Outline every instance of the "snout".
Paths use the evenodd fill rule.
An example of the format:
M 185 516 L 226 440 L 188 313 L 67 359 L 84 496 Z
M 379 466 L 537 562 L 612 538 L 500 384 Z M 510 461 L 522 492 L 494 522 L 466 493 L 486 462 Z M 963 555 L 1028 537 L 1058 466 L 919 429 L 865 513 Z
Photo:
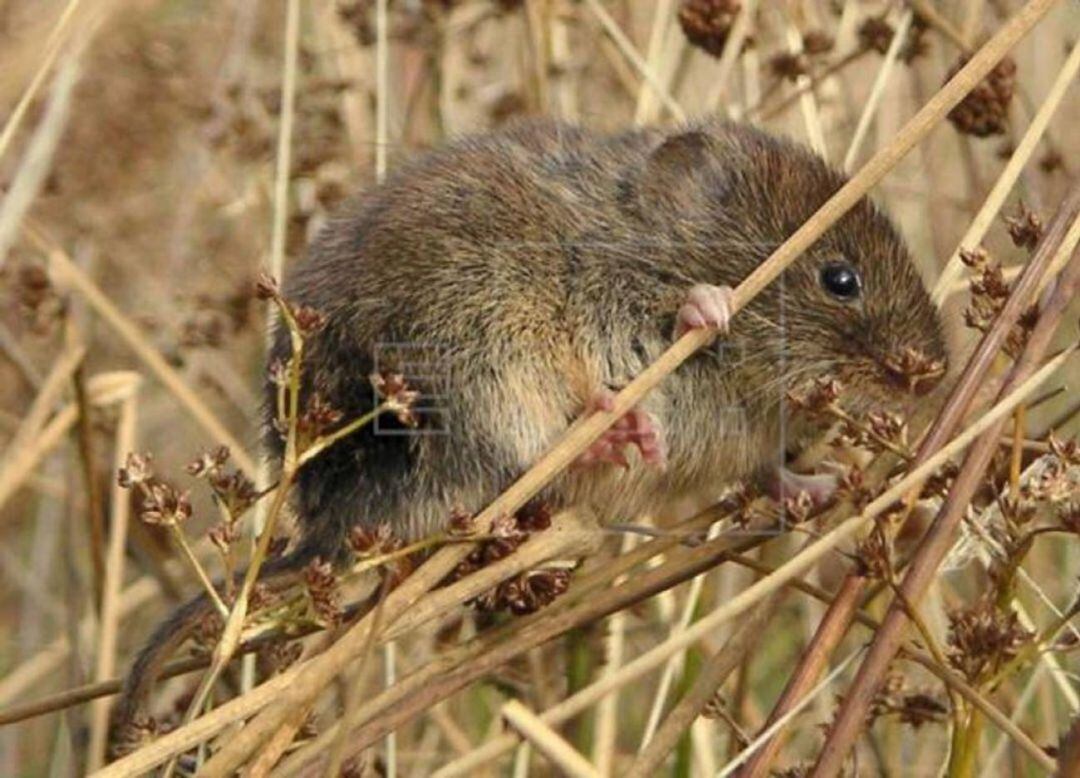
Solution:
M 911 347 L 906 347 L 886 355 L 882 360 L 882 367 L 887 383 L 902 390 L 919 396 L 927 394 L 937 386 L 945 374 L 947 365 L 945 358 L 930 356 L 918 349 Z

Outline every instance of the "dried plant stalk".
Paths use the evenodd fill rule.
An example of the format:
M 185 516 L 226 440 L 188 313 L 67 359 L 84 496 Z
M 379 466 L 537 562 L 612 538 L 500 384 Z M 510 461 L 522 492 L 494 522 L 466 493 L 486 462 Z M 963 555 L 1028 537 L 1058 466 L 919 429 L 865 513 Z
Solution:
M 892 658 L 898 650 L 908 618 L 904 608 L 894 601 L 837 715 L 812 773 L 817 776 L 830 776 L 837 773 L 861 726 L 861 722 Z M 922 541 L 898 590 L 907 602 L 918 603 L 952 543 L 956 528 L 994 452 L 1005 422 L 999 420 L 976 444 L 968 454 L 945 503 Z M 1026 347 L 1001 391 L 1006 394 L 1028 377 L 1049 346 L 1062 316 L 1080 287 L 1080 252 L 1076 252 L 1030 336 Z M 1076 187 L 1063 206 L 1063 210 L 1080 205 L 1080 187 Z M 1039 251 L 1053 255 L 1056 246 L 1047 236 Z M 1024 285 L 1026 274 L 1019 283 Z

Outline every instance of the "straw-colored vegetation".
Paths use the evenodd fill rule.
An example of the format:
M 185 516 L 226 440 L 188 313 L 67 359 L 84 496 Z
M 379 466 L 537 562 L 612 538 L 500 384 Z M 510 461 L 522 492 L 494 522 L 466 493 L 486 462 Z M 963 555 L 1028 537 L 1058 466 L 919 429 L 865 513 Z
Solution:
M 1077 614 L 1080 610 L 1080 357 L 1076 356 L 1080 261 L 1079 8 L 1067 0 L 485 0 L 9 0 L 0 4 L 0 727 L 0 775 L 139 774 L 361 775 L 1007 775 L 1080 774 Z M 833 423 L 833 443 L 807 455 L 808 467 L 827 459 L 843 473 L 837 503 L 815 514 L 799 499 L 780 505 L 733 483 L 710 504 L 670 506 L 645 539 L 601 529 L 579 510 L 507 520 L 623 413 L 711 337 L 691 331 L 615 397 L 613 410 L 587 418 L 477 517 L 449 517 L 446 532 L 406 548 L 384 534 L 356 534 L 352 570 L 311 564 L 297 586 L 267 601 L 255 573 L 290 531 L 289 489 L 298 468 L 381 413 L 408 420 L 413 395 L 391 375 L 378 379 L 384 403 L 359 420 L 300 404 L 298 358 L 278 368 L 277 421 L 287 443 L 280 473 L 262 463 L 258 447 L 267 323 L 281 316 L 299 353 L 321 317 L 282 298 L 275 283 L 338 204 L 409 156 L 449 138 L 529 116 L 553 116 L 601 130 L 677 121 L 716 112 L 801 139 L 851 175 L 850 182 L 734 292 L 737 312 L 866 192 L 898 221 L 947 320 L 953 363 L 949 381 L 908 413 L 848 413 L 828 381 L 790 400 Z M 216 612 L 197 642 L 174 656 L 139 735 L 110 763 L 110 702 L 139 643 L 180 600 L 210 590 Z

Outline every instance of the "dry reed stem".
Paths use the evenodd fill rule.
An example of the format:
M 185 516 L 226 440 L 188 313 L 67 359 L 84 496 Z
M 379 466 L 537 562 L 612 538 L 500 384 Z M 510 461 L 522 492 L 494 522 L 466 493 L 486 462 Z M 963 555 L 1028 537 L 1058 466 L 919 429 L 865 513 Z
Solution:
M 583 689 L 543 715 L 546 721 L 556 721 L 558 716 L 573 715 L 588 707 L 613 689 L 637 679 L 659 666 L 672 654 L 685 648 L 787 584 L 870 524 L 873 519 L 906 495 L 913 486 L 920 483 L 951 457 L 963 450 L 986 430 L 1008 415 L 1076 352 L 1074 346 L 1047 361 L 1039 370 L 993 406 L 981 417 L 870 503 L 860 515 L 847 519 L 768 575 L 724 603 L 682 633 L 669 639 L 636 658 L 617 672 Z M 484 745 L 469 757 L 457 760 L 435 774 L 441 778 L 462 774 L 512 748 L 513 741 L 500 740 Z
M 781 590 L 761 603 L 737 629 L 724 646 L 704 662 L 691 688 L 668 714 L 654 736 L 640 752 L 626 774 L 626 778 L 646 778 L 656 775 L 667 757 L 729 676 L 760 642 L 762 632 L 774 615 L 783 595 Z
M 597 709 L 592 758 L 598 772 L 603 776 L 611 775 L 614 762 L 618 733 L 618 693 L 616 692 L 603 700 Z M 602 674 L 609 674 L 622 666 L 625 655 L 625 646 L 627 614 L 622 610 L 610 616 L 603 660 Z M 620 556 L 627 554 L 632 550 L 637 540 L 634 534 L 626 534 L 621 545 Z M 625 574 L 613 580 L 612 586 L 617 587 L 624 584 L 628 578 Z
M 1006 736 L 1031 755 L 1037 761 L 1044 757 L 1039 748 L 1013 721 L 1007 717 L 978 691 L 966 683 L 959 675 L 937 662 L 933 657 L 906 647 L 902 652 L 902 657 L 919 664 L 984 713 L 996 724 Z M 742 759 L 733 761 L 732 766 L 751 760 L 738 775 L 743 778 L 750 774 L 763 774 L 767 768 L 752 767 L 757 761 L 767 765 L 771 760 L 762 755 L 763 748 L 781 742 L 784 726 L 806 705 L 806 696 L 783 709 L 783 715 L 774 719 L 770 718 L 760 735 L 744 750 Z M 843 593 L 834 596 L 818 587 L 799 579 L 794 579 L 787 585 L 826 604 L 830 604 L 843 597 Z M 852 620 L 874 633 L 881 624 L 856 605 L 852 612 Z M 774 569 L 743 555 L 731 555 L 731 561 L 765 574 L 771 573 Z M 824 687 L 820 684 L 807 694 L 811 697 Z M 843 661 L 844 666 L 854 658 L 857 652 Z
M 962 270 L 960 255 L 961 250 L 972 250 L 977 248 L 985 236 L 1025 166 L 1036 149 L 1052 117 L 1059 106 L 1080 69 L 1080 46 L 1073 46 L 1072 50 L 1053 83 L 1046 96 L 984 202 L 962 238 L 956 250 L 947 262 L 935 284 L 932 295 L 934 302 L 940 305 L 948 295 Z
M 573 778 L 601 778 L 602 774 L 577 751 L 541 719 L 517 700 L 510 700 L 501 707 L 501 715 L 531 746 L 548 758 L 559 771 Z
M 733 292 L 733 312 L 737 312 L 851 207 L 919 142 L 997 63 L 1014 44 L 1053 6 L 1055 0 L 1032 0 L 1005 25 L 931 98 L 885 147 L 876 153 L 851 179 Z M 516 510 L 566 467 L 606 429 L 631 408 L 664 377 L 713 337 L 710 331 L 691 331 L 684 335 L 614 398 L 612 411 L 595 413 L 573 425 L 556 446 L 476 518 L 478 527 L 486 528 L 495 517 Z M 224 774 L 238 767 L 284 718 L 289 706 L 318 694 L 348 660 L 349 654 L 362 644 L 371 622 L 362 619 L 333 648 L 304 665 L 305 675 L 290 691 L 290 699 L 263 712 L 236 738 L 231 741 L 207 764 L 208 775 Z M 463 557 L 462 549 L 443 549 L 392 594 L 388 608 L 408 607 L 437 581 L 442 579 Z M 843 525 L 851 535 L 859 525 Z M 601 19 L 611 19 L 600 7 Z M 590 7 L 599 7 L 595 0 L 590 0 Z M 840 540 L 847 535 L 837 532 Z
M 646 50 L 646 64 L 654 73 L 664 73 L 664 89 L 669 89 L 671 69 L 660 65 L 678 60 L 678 52 L 672 52 L 665 58 L 665 43 L 669 37 L 668 32 L 673 29 L 672 20 L 673 0 L 656 0 L 653 13 L 649 39 Z M 651 123 L 657 120 L 657 104 L 656 93 L 644 82 L 639 90 L 635 106 L 633 122 L 639 126 Z M 675 40 L 678 45 L 686 39 L 680 34 L 676 34 Z
M 62 136 L 66 128 L 73 94 L 80 77 L 80 57 L 83 46 L 78 46 L 65 59 L 59 67 L 44 114 L 33 135 L 11 183 L 4 196 L 3 207 L 0 211 L 0 270 L 4 267 L 10 249 L 17 238 L 20 225 L 45 184 L 52 167 L 52 162 Z
M 813 776 L 831 776 L 837 774 L 861 727 L 861 722 L 892 658 L 899 648 L 907 621 L 906 610 L 894 601 L 838 712 L 813 771 Z M 930 584 L 937 569 L 952 544 L 955 531 L 993 453 L 1005 422 L 1000 420 L 992 426 L 967 455 L 946 500 L 915 554 L 900 586 L 900 593 L 907 602 L 918 603 Z M 1054 293 L 1042 313 L 1022 354 L 1001 391 L 1003 395 L 1025 380 L 1048 347 L 1061 318 L 1080 285 L 1080 252 L 1078 252 L 1060 279 Z M 1048 232 L 1031 263 L 1034 267 L 1046 261 L 1042 255 L 1054 255 L 1056 246 Z M 1080 187 L 1076 187 L 1067 198 L 1060 212 L 1069 213 L 1080 203 Z M 1029 277 L 1026 273 L 1017 286 L 1024 286 Z M 1063 354 L 1075 351 L 1074 343 Z
M 580 531 L 573 526 L 580 520 L 575 512 L 564 512 L 553 518 L 552 528 L 531 539 L 512 555 L 432 594 L 388 623 L 383 638 L 392 640 L 491 588 L 499 582 L 554 557 L 579 551 L 587 552 L 601 536 L 595 531 Z M 294 684 L 304 665 L 298 665 L 256 687 L 249 693 L 236 698 L 102 769 L 94 775 L 111 776 L 138 774 L 154 767 L 208 739 L 226 727 L 249 716 L 271 702 Z M 393 616 L 391 596 L 385 606 L 387 614 Z
M 0 159 L 6 153 L 28 109 L 36 96 L 68 37 L 72 20 L 82 0 L 70 0 L 50 32 L 45 44 L 45 52 L 36 72 L 9 116 L 0 135 Z
M 900 53 L 907 40 L 907 36 L 914 17 L 913 11 L 909 8 L 903 14 L 876 75 L 871 89 L 842 163 L 842 170 L 846 173 L 850 173 L 858 156 L 871 124 L 879 108 L 890 76 L 894 69 Z
M 911 0 L 911 5 L 924 21 L 939 32 L 963 53 L 968 53 L 971 49 L 960 30 L 937 10 L 931 0 Z
M 863 650 L 859 648 L 844 659 L 790 709 L 768 727 L 741 752 L 718 772 L 717 778 L 725 778 L 736 770 L 771 738 L 774 738 L 776 734 L 807 706 L 831 685 L 834 680 L 856 659 Z
M 38 448 L 35 439 L 39 437 L 46 421 L 85 355 L 85 348 L 80 345 L 69 343 L 57 358 L 7 447 L 0 465 L 0 507 L 4 504 L 32 472 L 43 451 L 32 453 Z
M 600 23 L 604 30 L 618 49 L 631 64 L 640 76 L 645 80 L 675 119 L 680 122 L 687 120 L 687 114 L 661 83 L 656 73 L 642 57 L 632 42 L 598 0 L 585 0 L 586 4 Z
M 623 587 L 611 588 L 610 582 L 656 553 L 661 553 L 669 547 L 667 538 L 652 541 L 598 569 L 584 570 L 567 593 L 549 607 L 496 632 L 483 635 L 468 644 L 444 653 L 368 703 L 362 717 L 367 723 L 352 736 L 360 748 L 371 743 L 383 732 L 398 726 L 427 708 L 515 657 L 532 649 L 573 628 L 588 624 L 653 596 L 715 566 L 732 550 L 746 550 L 763 542 L 766 536 L 758 535 L 747 538 L 738 533 L 689 550 L 678 550 L 665 565 L 635 575 Z M 544 712 L 546 722 L 554 715 L 559 722 L 588 708 L 570 700 Z M 715 518 L 718 512 L 710 509 L 702 515 Z M 513 749 L 516 739 L 509 735 L 509 750 Z M 309 757 L 305 754 L 296 761 L 301 764 Z
M 149 369 L 215 443 L 223 443 L 229 447 L 233 458 L 241 469 L 250 475 L 257 472 L 255 460 L 210 409 L 196 392 L 190 388 L 180 375 L 164 358 L 135 324 L 115 306 L 93 281 L 70 258 L 65 251 L 38 229 L 29 229 L 28 236 L 46 255 L 52 272 L 79 292 L 94 310 Z
M 98 681 L 106 680 L 115 673 L 117 634 L 120 623 L 119 603 L 123 580 L 124 566 L 131 502 L 125 489 L 112 478 L 110 526 L 100 608 L 100 622 L 94 678 Z M 114 448 L 114 473 L 124 467 L 128 452 L 136 449 L 137 392 L 142 378 L 133 373 L 129 395 L 121 401 Z M 87 756 L 87 769 L 92 771 L 104 763 L 108 738 L 108 727 L 111 702 L 110 698 L 98 698 L 91 707 L 90 726 L 90 739 Z
M 733 69 L 751 30 L 753 16 L 756 11 L 757 0 L 746 0 L 739 11 L 726 41 L 712 86 L 705 96 L 703 103 L 706 114 L 712 114 L 718 112 L 725 98 Z
M 848 630 L 856 615 L 866 579 L 855 575 L 847 575 L 843 581 L 839 590 L 830 600 L 829 609 L 802 655 L 799 664 L 788 680 L 783 691 L 754 741 L 754 745 L 743 751 L 749 761 L 739 773 L 740 778 L 762 778 L 766 776 L 784 741 L 783 734 L 784 722 L 789 721 L 792 713 L 801 709 L 805 699 L 802 692 L 810 687 L 824 670 L 833 651 Z
M 821 117 L 811 78 L 804 74 L 797 77 L 795 83 L 799 95 L 798 100 L 809 147 L 823 159 L 827 161 L 829 157 L 827 144 L 825 140 Z M 785 24 L 785 34 L 790 54 L 799 55 L 803 50 L 802 37 L 797 27 L 788 19 Z
M 665 667 L 654 695 L 654 700 L 640 742 L 639 750 L 644 750 L 655 733 L 665 706 L 672 681 L 679 666 L 679 657 L 672 657 Z M 669 636 L 685 630 L 689 625 L 697 608 L 705 578 L 704 574 L 694 578 L 691 582 L 678 623 L 669 631 Z M 715 524 L 709 535 L 710 540 L 716 537 L 720 528 Z

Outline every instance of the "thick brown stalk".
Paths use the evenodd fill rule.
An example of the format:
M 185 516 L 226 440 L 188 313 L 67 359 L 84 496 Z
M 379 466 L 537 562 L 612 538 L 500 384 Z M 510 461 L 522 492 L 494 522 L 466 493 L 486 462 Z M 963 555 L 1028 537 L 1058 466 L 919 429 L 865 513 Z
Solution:
M 1031 302 L 1080 208 L 1080 188 L 1073 188 L 1048 228 L 1038 252 L 1030 261 L 1001 312 L 967 363 L 961 377 L 920 446 L 912 466 L 920 464 L 949 439 L 963 418 L 1017 320 Z M 766 729 L 793 707 L 815 683 L 836 647 L 846 634 L 855 610 L 860 602 L 867 580 L 853 572 L 847 576 L 841 587 L 841 593 L 829 607 L 812 640 L 762 730 Z M 747 763 L 739 774 L 741 778 L 759 778 L 767 774 L 780 746 L 780 732 Z
M 982 480 L 983 474 L 997 447 L 997 442 L 1008 420 L 1003 419 L 985 432 L 971 448 L 945 502 L 920 545 L 900 586 L 900 593 L 907 602 L 918 603 L 932 581 L 940 564 L 950 548 L 969 501 Z M 837 775 L 861 728 L 873 697 L 880 685 L 889 664 L 899 649 L 907 624 L 905 611 L 898 601 L 894 601 L 833 723 L 812 775 L 817 777 Z M 1048 349 L 1062 317 L 1080 288 L 1080 251 L 1075 251 L 1031 334 L 1026 347 L 1001 391 L 1003 396 L 1032 373 Z M 1048 232 L 1031 263 L 1048 261 L 1045 255 L 1056 255 L 1057 245 Z M 1075 187 L 1059 211 L 1075 214 L 1080 192 Z
M 730 674 L 760 642 L 763 630 L 771 619 L 785 592 L 781 590 L 759 605 L 723 647 L 706 660 L 691 688 L 669 713 L 649 743 L 640 753 L 626 774 L 627 778 L 648 778 L 659 773 L 661 765 Z
M 778 720 L 792 710 L 815 684 L 826 666 L 831 655 L 850 627 L 858 610 L 867 579 L 856 574 L 849 574 L 844 580 L 801 658 L 800 663 L 789 679 L 781 696 L 776 703 L 760 731 L 765 732 Z M 768 775 L 771 765 L 784 741 L 785 730 L 781 729 L 752 756 L 738 774 L 741 778 L 756 777 Z

